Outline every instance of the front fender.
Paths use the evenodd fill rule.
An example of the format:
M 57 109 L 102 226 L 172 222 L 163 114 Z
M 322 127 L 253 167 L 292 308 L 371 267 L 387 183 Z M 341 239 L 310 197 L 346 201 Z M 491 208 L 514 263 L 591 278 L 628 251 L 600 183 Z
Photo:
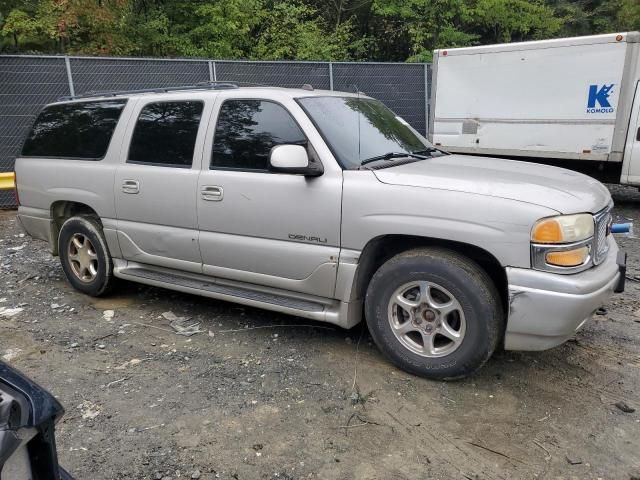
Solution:
M 342 248 L 361 251 L 370 240 L 385 235 L 408 235 L 473 245 L 486 251 L 495 257 L 503 267 L 511 266 L 530 269 L 530 232 L 533 225 L 540 218 L 555 214 L 555 210 L 533 204 L 479 194 L 428 188 L 384 184 L 378 181 L 371 172 L 355 171 L 345 171 L 344 180 L 342 234 Z

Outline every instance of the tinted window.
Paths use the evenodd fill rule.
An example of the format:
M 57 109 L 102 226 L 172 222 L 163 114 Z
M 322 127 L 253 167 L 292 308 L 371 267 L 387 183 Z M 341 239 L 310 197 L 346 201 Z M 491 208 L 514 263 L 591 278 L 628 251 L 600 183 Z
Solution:
M 392 152 L 410 153 L 423 150 L 430 147 L 429 143 L 383 104 L 379 101 L 371 99 L 362 99 L 355 97 L 309 97 L 298 100 L 320 131 L 343 167 L 348 168 L 357 168 L 362 160 Z
M 142 109 L 136 124 L 130 146 L 128 162 L 144 163 L 178 167 L 190 167 L 192 163 L 196 138 L 204 103 L 197 101 L 177 101 L 175 102 L 163 102 L 148 104 Z
M 216 127 L 211 162 L 211 168 L 228 168 L 254 170 L 267 170 L 270 151 L 273 146 L 284 144 L 292 144 L 305 145 L 307 141 L 303 133 L 286 109 L 273 102 L 257 100 L 231 100 L 225 102 L 221 107 Z
M 98 160 L 104 157 L 126 100 L 110 100 L 106 101 L 82 102 L 53 105 L 45 107 L 39 115 L 23 147 L 22 156 L 57 157 Z

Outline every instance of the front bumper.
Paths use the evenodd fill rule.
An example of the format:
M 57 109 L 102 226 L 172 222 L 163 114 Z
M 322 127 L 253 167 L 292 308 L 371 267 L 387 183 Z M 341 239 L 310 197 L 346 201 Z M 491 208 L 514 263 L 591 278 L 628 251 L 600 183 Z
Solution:
M 530 269 L 507 268 L 507 275 L 509 286 L 509 314 L 505 336 L 505 350 L 545 350 L 561 344 L 573 335 L 597 309 L 603 305 L 614 293 L 623 291 L 626 266 L 626 255 L 619 250 L 612 235 L 609 239 L 610 247 L 607 259 L 600 265 L 578 274 L 565 275 L 543 272 Z

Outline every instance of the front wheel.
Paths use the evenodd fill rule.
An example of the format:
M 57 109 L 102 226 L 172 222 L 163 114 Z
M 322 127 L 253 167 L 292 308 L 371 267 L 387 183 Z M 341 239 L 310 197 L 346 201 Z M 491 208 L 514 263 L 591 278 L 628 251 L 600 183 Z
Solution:
M 62 226 L 58 238 L 58 250 L 63 270 L 68 280 L 75 289 L 92 296 L 100 296 L 108 292 L 112 287 L 115 280 L 113 276 L 113 265 L 100 224 L 95 218 L 87 216 L 78 216 L 67 219 Z
M 489 358 L 497 346 L 503 329 L 504 317 L 499 296 L 494 284 L 484 270 L 473 261 L 455 252 L 437 248 L 426 248 L 408 251 L 393 257 L 381 266 L 374 275 L 368 287 L 365 303 L 366 319 L 371 335 L 382 352 L 399 367 L 414 374 L 435 379 L 453 379 L 467 376 L 479 369 Z

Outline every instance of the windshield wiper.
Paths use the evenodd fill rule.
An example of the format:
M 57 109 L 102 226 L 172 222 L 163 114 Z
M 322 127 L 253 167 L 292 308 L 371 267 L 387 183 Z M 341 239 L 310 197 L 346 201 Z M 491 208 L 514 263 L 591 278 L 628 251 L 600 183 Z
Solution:
M 434 147 L 429 147 L 422 150 L 414 151 L 410 153 L 414 154 L 418 154 L 422 155 L 435 153 L 439 153 L 444 154 L 444 152 Z
M 422 160 L 428 158 L 423 155 L 418 154 L 421 152 L 387 152 L 389 153 L 368 158 L 361 161 L 360 166 L 364 166 L 365 165 L 376 161 L 385 160 L 390 160 L 398 158 L 407 158 L 407 157 L 420 159 Z

